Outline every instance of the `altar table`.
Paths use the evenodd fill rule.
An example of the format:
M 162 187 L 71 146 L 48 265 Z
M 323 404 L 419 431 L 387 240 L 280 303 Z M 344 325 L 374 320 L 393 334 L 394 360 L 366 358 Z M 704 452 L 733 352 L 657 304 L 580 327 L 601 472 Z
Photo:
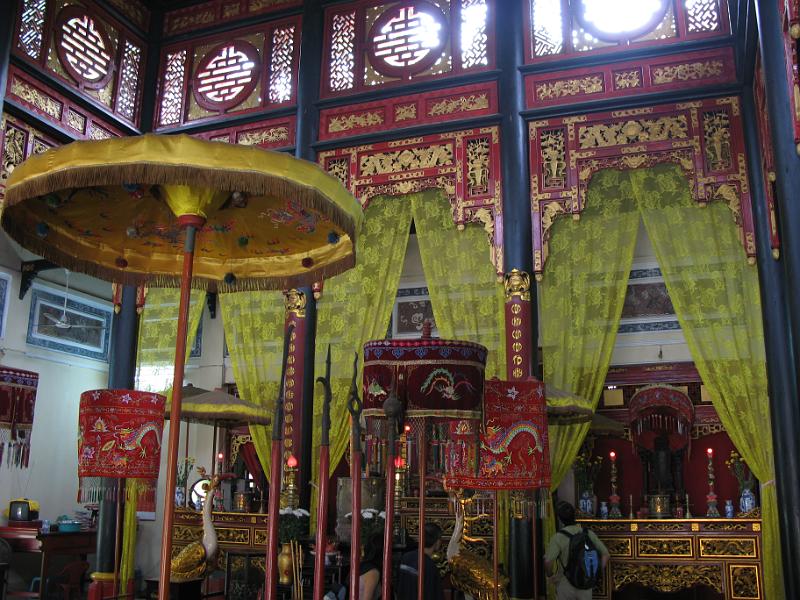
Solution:
M 592 597 L 598 599 L 610 599 L 613 592 L 634 583 L 662 592 L 674 592 L 700 585 L 705 586 L 723 595 L 725 600 L 763 600 L 761 519 L 694 518 L 690 519 L 605 519 L 581 519 L 579 523 L 592 529 L 608 548 L 611 555 L 610 565 Z
M 39 597 L 42 598 L 47 575 L 48 562 L 50 555 L 69 555 L 80 556 L 84 561 L 88 554 L 94 554 L 96 550 L 96 530 L 90 530 L 75 532 L 63 532 L 41 533 L 37 527 L 0 527 L 0 537 L 6 540 L 15 552 L 42 553 Z

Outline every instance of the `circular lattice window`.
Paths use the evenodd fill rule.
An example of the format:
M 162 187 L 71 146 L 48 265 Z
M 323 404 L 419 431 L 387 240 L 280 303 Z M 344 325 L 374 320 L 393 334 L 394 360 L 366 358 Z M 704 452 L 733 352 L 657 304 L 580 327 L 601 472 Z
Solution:
M 651 31 L 663 20 L 669 4 L 666 0 L 575 0 L 574 6 L 575 14 L 580 25 L 598 39 L 609 42 L 619 42 L 636 38 Z
M 444 15 L 435 5 L 424 1 L 412 1 L 396 4 L 386 10 L 377 19 L 370 30 L 368 53 L 373 68 L 380 73 L 392 77 L 408 78 L 433 66 L 441 56 L 447 39 L 447 25 Z
M 195 72 L 193 90 L 195 99 L 201 107 L 216 111 L 229 109 L 241 103 L 252 93 L 258 82 L 260 63 L 258 52 L 254 46 L 246 41 L 236 40 L 237 41 L 223 43 L 211 49 L 204 57 Z
M 114 71 L 112 43 L 102 24 L 87 14 L 83 8 L 78 6 L 69 6 L 62 9 L 57 16 L 55 29 L 57 54 L 62 65 L 69 74 L 83 87 L 94 89 L 101 89 L 107 84 Z

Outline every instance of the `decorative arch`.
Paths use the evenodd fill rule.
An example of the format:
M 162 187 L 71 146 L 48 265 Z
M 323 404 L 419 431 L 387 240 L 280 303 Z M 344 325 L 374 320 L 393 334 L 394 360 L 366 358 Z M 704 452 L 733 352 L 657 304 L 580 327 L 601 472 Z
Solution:
M 491 259 L 499 278 L 503 273 L 503 247 L 499 129 L 495 126 L 411 138 L 319 152 L 318 161 L 326 171 L 340 180 L 360 202 L 365 210 L 373 197 L 386 195 L 395 196 L 437 188 L 444 191 L 451 203 L 454 224 L 461 230 L 469 223 L 479 223 L 484 227 L 491 250 Z
M 635 169 L 665 162 L 677 164 L 686 173 L 693 199 L 701 205 L 716 201 L 726 202 L 740 231 L 740 236 L 749 261 L 754 265 L 756 249 L 739 102 L 735 96 L 715 99 L 529 122 L 534 270 L 537 279 L 541 279 L 547 257 L 550 231 L 556 219 L 568 214 L 578 221 L 585 205 L 587 187 L 593 175 L 603 169 Z

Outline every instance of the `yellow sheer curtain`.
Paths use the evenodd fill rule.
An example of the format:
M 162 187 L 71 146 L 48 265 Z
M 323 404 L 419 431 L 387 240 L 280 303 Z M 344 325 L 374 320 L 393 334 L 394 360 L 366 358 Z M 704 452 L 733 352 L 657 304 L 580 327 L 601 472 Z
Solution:
M 505 328 L 503 287 L 498 281 L 490 256 L 490 249 L 484 229 L 477 225 L 468 225 L 460 232 L 453 221 L 451 203 L 440 190 L 431 190 L 415 196 L 412 201 L 413 217 L 426 281 L 440 338 L 471 341 L 485 345 L 488 350 L 486 377 L 505 377 Z M 506 564 L 505 551 L 508 547 L 508 518 L 501 518 L 498 529 L 501 563 Z M 507 493 L 500 493 L 498 497 L 500 515 L 509 515 L 509 499 Z
M 282 359 L 285 319 L 284 301 L 282 292 L 249 291 L 220 294 L 219 298 L 224 331 L 238 392 L 241 397 L 261 407 L 266 415 L 272 416 L 279 389 Z M 271 426 L 249 425 L 250 433 L 265 475 L 270 477 Z
M 146 391 L 170 394 L 173 381 L 177 330 L 176 325 L 179 307 L 180 291 L 172 288 L 153 288 L 148 291 L 145 306 L 140 319 L 137 350 L 136 389 Z M 123 528 L 123 543 L 120 567 L 120 575 L 121 586 L 132 576 L 134 568 L 137 528 L 136 513 L 138 503 L 137 480 L 127 480 L 126 485 L 127 500 Z M 186 361 L 194 341 L 203 311 L 205 291 L 191 290 L 188 325 Z
M 325 372 L 325 360 L 328 344 L 332 353 L 331 381 L 333 396 L 331 408 L 330 457 L 331 471 L 335 468 L 349 446 L 349 414 L 347 408 L 347 397 L 351 382 L 354 353 L 359 354 L 359 374 L 357 380 L 360 394 L 362 347 L 367 340 L 385 338 L 404 262 L 411 221 L 411 198 L 405 197 L 376 197 L 369 204 L 356 248 L 357 264 L 353 269 L 325 281 L 323 293 L 317 305 L 316 359 L 315 374 L 321 377 Z M 322 393 L 321 385 L 315 387 L 312 471 L 313 480 L 319 481 L 319 439 L 321 427 Z M 316 495 L 312 494 L 312 504 L 316 503 Z M 315 515 L 313 507 L 310 514 Z
M 730 209 L 723 203 L 712 203 L 703 209 L 693 200 L 684 173 L 675 165 L 659 165 L 649 169 L 632 171 L 630 175 L 635 196 L 664 277 L 667 289 L 697 369 L 712 398 L 715 409 L 737 449 L 761 483 L 765 598 L 783 600 L 780 543 L 765 355 L 759 284 L 755 267 L 748 265 Z
M 140 321 L 137 354 L 136 388 L 140 390 L 165 393 L 171 390 L 174 366 L 180 291 L 173 288 L 153 288 L 148 291 L 144 308 Z M 194 342 L 204 307 L 205 291 L 191 290 L 189 316 L 187 330 L 187 358 Z
M 463 231 L 458 231 L 453 221 L 451 205 L 446 196 L 439 190 L 432 190 L 413 196 L 412 201 L 413 216 L 424 270 L 438 332 L 441 338 L 470 341 L 482 344 L 489 350 L 486 377 L 505 377 L 505 327 L 503 286 L 499 282 L 490 258 L 490 248 L 484 228 L 477 225 L 467 225 Z
M 541 337 L 543 349 L 544 380 L 550 385 L 584 398 L 588 407 L 594 409 L 599 399 L 609 365 L 619 323 L 636 240 L 639 217 L 632 203 L 632 191 L 627 174 L 616 170 L 605 170 L 595 174 L 588 187 L 586 205 L 579 222 L 563 216 L 552 227 L 550 241 L 550 252 L 540 290 Z M 557 487 L 570 468 L 588 430 L 588 425 L 549 426 L 549 434 L 553 490 Z M 546 542 L 556 531 L 554 511 L 548 510 L 550 517 L 544 521 L 544 535 Z

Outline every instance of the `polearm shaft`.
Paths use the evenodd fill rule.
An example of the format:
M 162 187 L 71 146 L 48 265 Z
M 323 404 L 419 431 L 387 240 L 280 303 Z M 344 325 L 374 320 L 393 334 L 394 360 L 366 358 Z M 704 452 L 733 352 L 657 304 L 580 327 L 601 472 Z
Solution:
M 361 519 L 361 452 L 360 441 L 361 433 L 360 420 L 363 407 L 357 388 L 358 352 L 354 357 L 353 372 L 348 407 L 351 417 L 351 454 L 350 473 L 352 490 L 351 519 L 350 589 L 350 600 L 359 600 L 361 549 L 360 539 Z
M 285 333 L 279 394 L 276 402 L 272 427 L 272 438 L 268 514 L 268 535 L 265 562 L 265 600 L 277 600 L 278 571 L 277 567 L 278 533 L 282 463 L 283 417 L 283 411 L 285 388 L 285 380 L 290 343 L 292 334 L 294 330 L 294 324 L 290 324 Z
M 316 550 L 314 570 L 314 590 L 313 594 L 314 600 L 322 600 L 324 593 L 324 575 L 326 540 L 330 457 L 329 456 L 330 404 L 332 395 L 330 383 L 331 357 L 331 350 L 329 344 L 327 354 L 325 376 L 317 378 L 317 382 L 324 386 L 320 446 L 319 473 L 319 483 L 317 491 L 317 513 Z

